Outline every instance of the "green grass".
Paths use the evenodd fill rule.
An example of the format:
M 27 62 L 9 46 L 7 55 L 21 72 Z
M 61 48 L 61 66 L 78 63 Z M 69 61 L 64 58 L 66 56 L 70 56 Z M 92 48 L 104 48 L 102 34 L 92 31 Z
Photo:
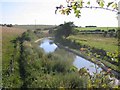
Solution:
M 88 45 L 92 47 L 97 47 L 95 48 L 103 49 L 107 51 L 114 52 L 118 50 L 117 42 L 118 42 L 116 38 L 109 38 L 103 37 L 100 35 L 72 35 L 68 37 L 68 39 L 75 40 L 80 43 L 84 45 Z
M 12 87 L 16 88 L 21 86 L 22 82 L 20 78 L 19 67 L 18 61 L 19 57 L 19 51 L 16 51 L 15 53 L 14 43 L 10 42 L 13 40 L 14 40 L 24 32 L 25 30 L 18 29 L 12 28 L 3 27 L 2 30 L 2 77 L 3 87 Z M 14 64 L 13 62 L 14 66 L 13 64 L 14 69 L 13 73 L 9 76 L 8 77 L 8 73 L 10 66 L 10 60 L 11 60 L 13 59 L 12 55 L 16 56 L 14 57 Z
M 74 28 L 80 31 L 85 30 L 97 30 L 95 29 L 103 30 L 108 31 L 106 30 L 113 29 L 117 29 L 117 27 L 91 27 L 85 28 L 87 27 L 83 27 L 79 28 Z
M 15 39 L 20 35 L 22 35 L 20 34 L 24 32 L 24 29 L 23 31 L 21 30 L 22 31 L 17 31 L 17 29 L 9 28 L 2 28 L 2 57 L 3 55 L 2 59 L 3 69 L 6 68 L 7 64 L 8 65 L 10 58 L 11 60 L 11 55 L 13 54 L 14 50 L 14 45 L 11 41 Z M 5 65 L 5 66 L 4 67 L 4 65 Z

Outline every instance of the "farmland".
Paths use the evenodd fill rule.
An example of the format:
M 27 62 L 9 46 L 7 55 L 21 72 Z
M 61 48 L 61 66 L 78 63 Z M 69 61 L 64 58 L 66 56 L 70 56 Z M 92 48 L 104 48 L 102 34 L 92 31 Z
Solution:
M 110 29 L 116 29 L 118 27 L 79 27 L 77 28 L 74 29 L 81 31 L 86 30 L 103 30 L 108 31 Z
M 11 41 L 15 39 L 19 36 L 24 32 L 27 31 L 25 29 L 21 29 L 13 28 L 2 27 L 2 47 L 3 61 L 3 67 L 5 63 L 9 62 L 10 56 L 14 51 L 13 43 Z
M 118 48 L 117 44 L 118 42 L 116 38 L 112 38 L 104 37 L 101 35 L 72 35 L 68 37 L 68 39 L 75 40 L 80 43 L 84 45 L 88 45 L 92 47 L 96 47 L 97 48 L 107 50 L 105 51 L 115 52 L 119 49 Z
M 14 25 L 14 27 L 22 29 L 26 29 L 33 30 L 38 29 L 42 30 L 55 27 L 55 25 Z

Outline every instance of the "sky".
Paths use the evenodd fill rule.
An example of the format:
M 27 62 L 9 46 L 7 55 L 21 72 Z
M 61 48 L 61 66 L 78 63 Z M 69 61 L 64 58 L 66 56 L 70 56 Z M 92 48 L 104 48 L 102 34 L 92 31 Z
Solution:
M 75 15 L 73 13 L 68 16 L 64 15 L 62 15 L 58 12 L 59 13 L 55 14 L 55 7 L 60 5 L 61 4 L 65 5 L 66 1 L 67 0 L 1 0 L 0 3 L 0 23 L 15 24 L 34 24 L 51 25 L 56 25 L 63 24 L 65 22 L 70 22 L 68 21 L 74 22 L 75 25 L 84 27 L 85 26 L 92 25 L 100 27 L 117 27 L 118 25 L 117 14 L 114 12 L 101 9 L 82 9 L 81 17 L 79 18 L 75 17 Z

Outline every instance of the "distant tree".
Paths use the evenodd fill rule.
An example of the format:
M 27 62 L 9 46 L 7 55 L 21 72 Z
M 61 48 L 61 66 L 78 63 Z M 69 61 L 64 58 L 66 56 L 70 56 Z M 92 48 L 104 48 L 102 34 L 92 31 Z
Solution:
M 6 26 L 6 24 L 2 24 L 2 26 Z
M 73 22 L 66 22 L 68 23 L 64 22 L 66 23 L 59 25 L 57 31 L 56 30 L 56 35 L 57 37 L 61 37 L 64 36 L 65 38 L 69 36 L 72 32 L 72 30 L 74 26 Z
M 13 27 L 13 25 L 12 24 L 8 24 L 5 26 L 9 27 Z
M 109 34 L 110 37 L 113 37 L 114 35 L 114 31 L 111 31 Z
M 103 32 L 104 32 L 104 30 L 100 30 Z
M 106 31 L 104 31 L 103 36 L 106 37 L 108 32 Z
M 116 32 L 116 37 L 118 38 L 119 46 L 120 44 L 120 28 L 118 28 L 118 30 Z
M 108 32 L 115 32 L 115 29 L 109 29 Z
M 92 27 L 98 27 L 96 26 L 85 26 L 86 28 L 89 27 L 87 28 Z

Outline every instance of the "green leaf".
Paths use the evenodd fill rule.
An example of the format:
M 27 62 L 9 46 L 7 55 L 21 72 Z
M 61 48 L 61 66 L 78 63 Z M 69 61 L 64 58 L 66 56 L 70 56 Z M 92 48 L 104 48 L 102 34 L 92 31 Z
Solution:
M 80 0 L 79 6 L 82 7 L 83 7 L 83 0 Z
M 112 3 L 113 5 L 113 2 L 109 2 L 107 6 L 108 8 Z
M 73 5 L 72 8 L 74 10 L 78 9 L 77 8 L 77 7 Z
M 104 2 L 105 1 L 101 0 L 99 5 L 103 8 L 104 6 Z
M 75 13 L 79 14 L 80 12 L 80 10 L 75 10 Z
M 90 1 L 88 1 L 87 4 L 90 5 Z

